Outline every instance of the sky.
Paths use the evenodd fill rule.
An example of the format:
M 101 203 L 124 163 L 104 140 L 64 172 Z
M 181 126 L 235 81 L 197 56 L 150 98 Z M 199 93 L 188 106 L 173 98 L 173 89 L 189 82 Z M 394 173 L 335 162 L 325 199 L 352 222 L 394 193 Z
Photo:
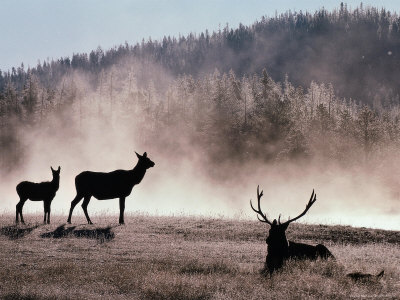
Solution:
M 231 0 L 204 0 L 200 1 L 180 0 L 120 0 L 116 1 L 104 0 L 0 0 L 0 31 L 1 35 L 0 50 L 0 70 L 5 71 L 24 63 L 25 68 L 29 66 L 34 67 L 40 61 L 70 56 L 74 53 L 90 52 L 100 46 L 105 50 L 124 43 L 134 44 L 150 37 L 154 40 L 160 39 L 164 36 L 174 36 L 185 35 L 191 32 L 198 33 L 203 32 L 207 29 L 211 32 L 227 24 L 234 29 L 239 23 L 249 25 L 263 16 L 274 16 L 276 12 L 280 13 L 288 10 L 297 11 L 314 11 L 324 7 L 329 10 L 340 7 L 340 0 L 327 0 L 323 1 L 311 0 L 249 0 L 245 1 Z M 371 5 L 393 11 L 399 11 L 398 0 L 381 0 L 379 1 L 363 1 L 364 6 Z M 349 8 L 353 8 L 359 5 L 360 1 L 350 0 L 346 2 Z

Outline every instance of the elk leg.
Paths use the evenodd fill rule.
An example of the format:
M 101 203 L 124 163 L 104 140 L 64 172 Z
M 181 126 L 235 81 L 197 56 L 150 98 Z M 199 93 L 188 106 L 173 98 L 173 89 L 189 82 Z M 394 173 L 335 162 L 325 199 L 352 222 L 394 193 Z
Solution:
M 125 202 L 125 197 L 122 197 L 119 199 L 120 211 L 119 223 L 120 225 L 124 224 L 124 218 Z
M 74 208 L 80 201 L 80 200 L 84 197 L 78 194 L 76 196 L 71 203 L 71 206 L 68 218 L 67 223 L 71 224 L 71 219 L 72 213 L 74 209 Z
M 25 224 L 23 217 L 22 208 L 23 210 L 23 205 L 22 203 L 20 210 L 20 219 L 22 224 Z
M 48 224 L 50 224 L 50 220 L 51 206 L 51 201 L 52 201 L 51 199 L 48 203 L 48 216 L 47 220 Z
M 20 223 L 19 222 L 19 202 L 16 206 L 16 224 Z
M 43 201 L 44 211 L 44 222 L 43 220 L 44 224 L 46 224 L 46 218 L 47 212 L 46 201 Z
M 46 214 L 47 216 L 47 224 L 50 224 L 50 206 L 51 202 L 49 201 L 45 201 L 44 203 L 45 209 L 45 213 L 44 222 L 46 225 Z
M 16 206 L 16 223 L 20 222 L 19 221 L 19 215 L 20 217 L 21 223 L 25 224 L 24 223 L 22 212 L 22 209 L 24 204 L 27 199 L 20 198 L 20 200 L 19 202 Z
M 84 200 L 82 204 L 82 207 L 87 220 L 88 224 L 93 224 L 89 217 L 87 210 L 87 207 L 89 203 L 91 196 L 86 196 L 85 195 Z

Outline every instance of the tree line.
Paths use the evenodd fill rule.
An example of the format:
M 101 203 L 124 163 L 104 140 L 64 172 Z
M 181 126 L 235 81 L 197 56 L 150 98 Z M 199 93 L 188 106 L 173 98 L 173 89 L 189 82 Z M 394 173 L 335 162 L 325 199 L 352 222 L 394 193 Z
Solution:
M 287 73 L 294 85 L 306 87 L 313 81 L 320 83 L 332 83 L 340 97 L 357 99 L 363 103 L 373 105 L 380 103 L 387 105 L 399 101 L 400 88 L 397 79 L 400 75 L 400 19 L 396 12 L 361 5 L 352 10 L 342 3 L 339 8 L 329 11 L 322 8 L 314 13 L 304 12 L 288 12 L 272 17 L 264 17 L 248 26 L 241 24 L 236 28 L 231 28 L 227 25 L 212 32 L 191 33 L 186 36 L 173 37 L 167 36 L 160 40 L 148 39 L 134 45 L 125 44 L 106 50 L 99 48 L 88 53 L 76 53 L 69 57 L 39 62 L 36 67 L 26 68 L 22 65 L 7 71 L 0 72 L 0 93 L 9 91 L 10 82 L 19 93 L 24 89 L 26 80 L 33 74 L 41 84 L 49 88 L 59 85 L 68 73 L 78 70 L 87 74 L 95 85 L 100 85 L 99 73 L 117 64 L 120 60 L 132 59 L 139 60 L 143 63 L 149 61 L 157 64 L 174 76 L 191 75 L 197 79 L 213 72 L 215 67 L 223 73 L 228 73 L 231 69 L 240 77 L 262 72 L 262 68 L 267 68 L 270 75 L 275 81 L 282 81 Z
M 85 131 L 92 122 L 102 123 L 108 130 L 119 130 L 130 127 L 135 137 L 144 147 L 151 147 L 177 155 L 190 156 L 192 152 L 203 153 L 213 163 L 236 163 L 256 159 L 268 162 L 291 161 L 307 161 L 313 159 L 327 160 L 344 165 L 363 163 L 376 158 L 380 159 L 399 149 L 400 136 L 399 105 L 393 102 L 388 106 L 378 106 L 373 109 L 354 100 L 338 97 L 332 84 L 321 84 L 313 82 L 306 88 L 294 85 L 286 75 L 282 82 L 274 81 L 265 68 L 260 74 L 238 77 L 233 70 L 223 74 L 218 70 L 198 78 L 188 75 L 181 75 L 161 87 L 150 79 L 145 85 L 137 83 L 143 67 L 139 66 L 104 70 L 98 74 L 98 85 L 91 86 L 92 78 L 78 71 L 70 73 L 62 79 L 58 85 L 48 89 L 34 74 L 28 74 L 22 90 L 16 89 L 12 83 L 8 83 L 0 99 L 0 131 L 1 169 L 10 169 L 30 154 L 24 138 L 27 133 L 46 130 L 52 131 L 55 120 L 63 130 L 74 128 L 75 132 Z

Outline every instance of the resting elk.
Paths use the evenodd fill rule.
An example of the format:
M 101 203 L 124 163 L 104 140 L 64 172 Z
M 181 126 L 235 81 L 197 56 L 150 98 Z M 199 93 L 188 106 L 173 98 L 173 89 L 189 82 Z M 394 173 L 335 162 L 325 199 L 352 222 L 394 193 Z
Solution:
M 71 218 L 74 207 L 83 199 L 82 207 L 87 220 L 88 224 L 93 224 L 89 217 L 87 210 L 87 207 L 92 196 L 93 196 L 99 200 L 106 200 L 115 198 L 119 198 L 120 211 L 119 224 L 124 224 L 124 220 L 125 198 L 130 195 L 134 185 L 140 184 L 148 168 L 154 167 L 155 163 L 148 158 L 146 151 L 142 156 L 135 152 L 138 159 L 136 166 L 130 170 L 117 170 L 107 173 L 85 171 L 76 176 L 75 180 L 76 192 L 76 196 L 72 202 L 67 222 L 71 225 Z
M 293 242 L 287 240 L 285 232 L 291 222 L 293 222 L 304 216 L 316 200 L 316 195 L 313 191 L 309 201 L 306 206 L 305 210 L 298 216 L 283 223 L 280 222 L 280 215 L 277 222 L 275 218 L 273 222 L 269 221 L 265 213 L 262 212 L 260 204 L 261 197 L 263 196 L 263 191 L 259 192 L 259 185 L 257 188 L 258 209 L 255 209 L 252 204 L 251 199 L 250 202 L 251 208 L 257 213 L 257 217 L 259 221 L 269 224 L 270 226 L 269 234 L 266 240 L 268 247 L 268 252 L 263 272 L 268 272 L 271 274 L 276 270 L 281 268 L 285 260 L 292 259 L 313 259 L 322 258 L 326 259 L 330 257 L 334 258 L 330 251 L 325 246 L 321 244 L 314 246 L 306 244 Z
M 50 217 L 51 203 L 54 198 L 59 187 L 60 171 L 60 166 L 57 171 L 51 167 L 52 174 L 53 178 L 52 181 L 48 182 L 35 183 L 27 181 L 23 181 L 16 186 L 16 190 L 19 196 L 20 200 L 16 207 L 16 223 L 20 222 L 19 221 L 19 216 L 22 223 L 24 222 L 22 211 L 25 202 L 29 199 L 33 201 L 43 201 L 44 205 L 44 223 L 50 224 Z

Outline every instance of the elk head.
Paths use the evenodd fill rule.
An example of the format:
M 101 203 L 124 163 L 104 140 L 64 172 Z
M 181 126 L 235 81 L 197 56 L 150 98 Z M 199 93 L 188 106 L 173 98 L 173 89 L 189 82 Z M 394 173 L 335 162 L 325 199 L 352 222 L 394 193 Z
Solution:
M 60 173 L 60 169 L 61 171 L 60 165 L 57 170 L 55 170 L 51 167 L 52 174 L 53 178 L 53 180 L 59 181 Z
M 266 240 L 268 247 L 268 253 L 266 261 L 266 266 L 271 273 L 282 266 L 284 259 L 289 258 L 289 244 L 285 232 L 288 227 L 290 223 L 304 216 L 316 200 L 316 195 L 313 190 L 312 194 L 309 201 L 306 206 L 305 210 L 298 216 L 283 223 L 281 223 L 279 215 L 278 222 L 275 218 L 272 222 L 268 220 L 267 216 L 262 210 L 260 204 L 261 197 L 263 196 L 263 191 L 259 192 L 259 185 L 257 189 L 258 209 L 255 209 L 252 204 L 250 199 L 250 204 L 253 211 L 257 213 L 257 217 L 259 221 L 266 223 L 270 225 L 269 234 Z
M 141 163 L 145 168 L 146 169 L 153 167 L 154 167 L 155 163 L 152 161 L 147 157 L 147 153 L 145 151 L 143 155 L 141 155 L 136 152 L 135 152 L 138 159 L 139 159 L 139 163 Z

